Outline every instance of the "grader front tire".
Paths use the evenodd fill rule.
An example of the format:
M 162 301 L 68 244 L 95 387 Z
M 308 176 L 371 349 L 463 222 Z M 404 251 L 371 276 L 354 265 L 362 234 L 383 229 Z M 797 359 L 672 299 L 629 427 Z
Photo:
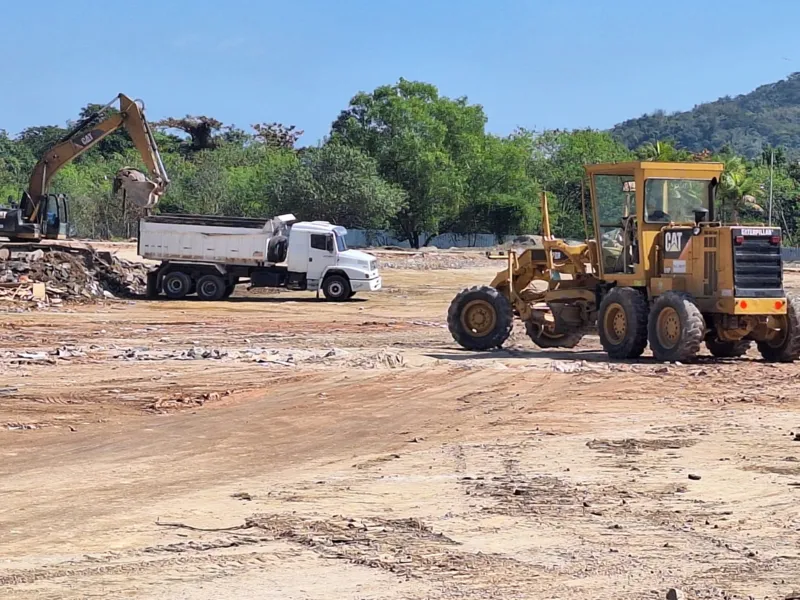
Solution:
M 600 304 L 598 315 L 598 332 L 602 346 L 611 359 L 630 359 L 640 357 L 647 345 L 647 329 L 648 307 L 646 299 L 642 293 L 633 288 L 625 287 L 615 287 L 608 292 Z
M 766 362 L 793 362 L 800 358 L 800 298 L 792 295 L 787 297 L 787 313 L 785 317 L 785 329 L 778 333 L 776 339 L 757 342 L 757 348 Z
M 705 337 L 705 321 L 701 312 L 690 295 L 685 293 L 670 291 L 658 297 L 654 303 L 649 315 L 648 326 L 648 334 L 650 346 L 654 356 L 657 360 L 670 362 L 690 360 L 696 356 Z
M 501 346 L 509 338 L 513 325 L 513 310 L 507 299 L 495 288 L 488 286 L 475 286 L 461 291 L 453 300 L 448 311 L 447 321 L 449 330 L 454 340 L 466 350 L 485 350 Z

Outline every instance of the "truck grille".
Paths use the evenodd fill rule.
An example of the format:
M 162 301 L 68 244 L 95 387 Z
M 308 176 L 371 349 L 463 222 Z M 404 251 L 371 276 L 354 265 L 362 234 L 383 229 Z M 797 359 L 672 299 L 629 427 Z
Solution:
M 779 297 L 783 296 L 782 275 L 782 262 L 780 245 L 771 243 L 770 235 L 762 236 L 743 235 L 740 230 L 732 229 L 734 279 L 735 295 L 739 297 Z M 737 237 L 741 243 L 737 244 Z

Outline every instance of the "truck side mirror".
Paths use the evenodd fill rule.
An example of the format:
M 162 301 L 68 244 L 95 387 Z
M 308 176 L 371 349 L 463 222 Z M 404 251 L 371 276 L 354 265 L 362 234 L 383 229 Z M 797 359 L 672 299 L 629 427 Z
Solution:
M 328 235 L 327 237 L 326 235 L 326 251 L 333 253 L 334 251 L 334 246 L 333 237 L 332 235 Z

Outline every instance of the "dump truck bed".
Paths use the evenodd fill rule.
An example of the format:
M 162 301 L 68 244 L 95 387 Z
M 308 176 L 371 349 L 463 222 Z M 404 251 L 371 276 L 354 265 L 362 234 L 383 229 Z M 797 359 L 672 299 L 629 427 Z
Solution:
M 267 264 L 268 243 L 273 236 L 287 234 L 288 224 L 295 219 L 289 214 L 271 219 L 260 219 L 198 215 L 170 214 L 144 217 L 139 222 L 138 254 L 147 259 L 162 261 L 184 261 L 214 263 L 233 265 L 262 266 Z

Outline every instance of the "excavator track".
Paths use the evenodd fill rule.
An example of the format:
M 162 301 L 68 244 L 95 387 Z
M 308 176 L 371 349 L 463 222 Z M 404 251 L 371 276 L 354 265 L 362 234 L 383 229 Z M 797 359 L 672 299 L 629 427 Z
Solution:
M 10 242 L 0 241 L 0 264 L 5 261 L 10 260 L 19 260 L 25 255 L 32 255 L 38 252 L 45 253 L 57 252 L 83 255 L 85 256 L 103 254 L 94 250 L 87 244 L 79 242 L 64 242 L 53 240 L 45 240 L 38 242 Z

